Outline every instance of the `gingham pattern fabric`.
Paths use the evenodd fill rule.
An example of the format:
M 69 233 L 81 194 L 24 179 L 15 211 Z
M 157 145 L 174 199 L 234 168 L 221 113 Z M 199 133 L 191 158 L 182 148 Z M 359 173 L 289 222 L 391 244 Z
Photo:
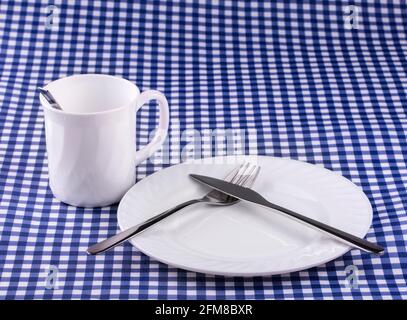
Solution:
M 0 167 L 0 297 L 4 299 L 348 299 L 390 299 L 407 298 L 406 274 L 407 266 L 406 243 L 407 120 L 406 1 L 339 1 L 325 2 L 303 1 L 278 2 L 236 1 L 137 1 L 133 3 L 108 1 L 0 1 Z M 189 129 L 199 130 L 236 128 L 249 132 L 244 152 L 297 159 L 320 165 L 342 174 L 363 188 L 372 204 L 374 215 L 367 239 L 385 245 L 386 253 L 379 257 L 353 250 L 332 262 L 301 272 L 266 277 L 238 278 L 205 275 L 174 268 L 151 259 L 127 244 L 100 256 L 89 256 L 84 252 L 88 246 L 118 231 L 116 216 L 117 206 L 94 209 L 78 208 L 62 204 L 54 198 L 49 188 L 43 119 L 36 88 L 58 78 L 79 73 L 103 73 L 125 77 L 143 89 L 161 90 L 169 100 L 171 116 L 170 143 L 171 165 L 180 162 L 179 149 L 172 134 Z M 154 108 L 143 108 L 138 115 L 137 144 L 143 145 L 157 122 Z M 145 162 L 137 168 L 137 179 L 142 178 L 170 164 Z M 345 267 L 355 265 L 358 269 L 358 287 L 347 287 Z M 58 267 L 58 286 L 51 289 L 46 280 L 49 266 Z M 358 23 L 346 19 L 348 5 L 357 5 Z

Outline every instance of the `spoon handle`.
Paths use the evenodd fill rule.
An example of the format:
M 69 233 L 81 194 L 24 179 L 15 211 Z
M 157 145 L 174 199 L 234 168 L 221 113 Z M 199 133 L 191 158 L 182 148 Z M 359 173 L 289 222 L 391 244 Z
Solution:
M 58 104 L 56 100 L 50 92 L 49 90 L 39 87 L 38 86 L 38 91 L 39 89 L 40 93 L 46 100 L 50 105 L 51 107 L 59 110 L 63 110 L 59 104 Z

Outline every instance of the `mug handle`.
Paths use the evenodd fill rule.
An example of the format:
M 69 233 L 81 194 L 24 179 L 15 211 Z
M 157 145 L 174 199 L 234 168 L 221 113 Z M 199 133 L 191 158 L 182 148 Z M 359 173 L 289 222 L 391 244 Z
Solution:
M 164 142 L 167 135 L 169 124 L 169 110 L 168 103 L 166 98 L 161 92 L 154 90 L 146 90 L 140 94 L 136 101 L 136 112 L 145 104 L 151 100 L 155 100 L 158 102 L 159 112 L 159 122 L 157 130 L 153 139 L 145 146 L 139 149 L 136 154 L 136 162 L 137 164 L 143 161 L 152 155 Z

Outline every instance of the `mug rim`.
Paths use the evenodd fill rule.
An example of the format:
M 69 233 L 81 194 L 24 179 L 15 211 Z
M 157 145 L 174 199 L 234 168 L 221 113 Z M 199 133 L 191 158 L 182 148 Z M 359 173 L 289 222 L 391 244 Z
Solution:
M 83 74 L 76 74 L 62 77 L 52 81 L 46 84 L 43 88 L 46 89 L 52 84 L 56 82 L 65 80 L 69 78 L 82 77 L 90 77 L 90 76 L 94 77 L 113 78 L 113 79 L 123 81 L 128 83 L 136 89 L 137 93 L 137 97 L 133 101 L 128 104 L 102 111 L 82 113 L 75 112 L 62 110 L 57 109 L 50 106 L 46 101 L 40 93 L 39 97 L 42 107 L 50 111 L 60 114 L 64 115 L 81 116 L 90 116 L 103 115 L 120 111 L 121 110 L 127 108 L 132 105 L 137 98 L 140 94 L 140 91 L 137 85 L 130 81 L 124 78 L 117 76 L 107 74 L 89 73 L 85 73 Z

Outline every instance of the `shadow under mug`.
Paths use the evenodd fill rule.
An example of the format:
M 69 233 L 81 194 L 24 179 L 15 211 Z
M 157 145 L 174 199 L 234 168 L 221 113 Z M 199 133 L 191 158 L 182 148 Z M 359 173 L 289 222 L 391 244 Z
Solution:
M 40 100 L 44 110 L 46 141 L 48 160 L 50 187 L 55 197 L 65 203 L 76 206 L 91 207 L 105 206 L 118 202 L 124 194 L 135 182 L 135 166 L 153 154 L 163 143 L 167 134 L 169 122 L 168 102 L 163 94 L 154 90 L 148 90 L 141 93 L 136 85 L 124 79 L 114 76 L 98 74 L 82 74 L 62 78 L 52 82 L 45 86 L 55 98 L 62 108 L 62 111 L 51 107 L 40 94 Z M 159 125 L 153 140 L 137 152 L 136 148 L 136 111 L 151 100 L 157 100 L 159 109 Z

